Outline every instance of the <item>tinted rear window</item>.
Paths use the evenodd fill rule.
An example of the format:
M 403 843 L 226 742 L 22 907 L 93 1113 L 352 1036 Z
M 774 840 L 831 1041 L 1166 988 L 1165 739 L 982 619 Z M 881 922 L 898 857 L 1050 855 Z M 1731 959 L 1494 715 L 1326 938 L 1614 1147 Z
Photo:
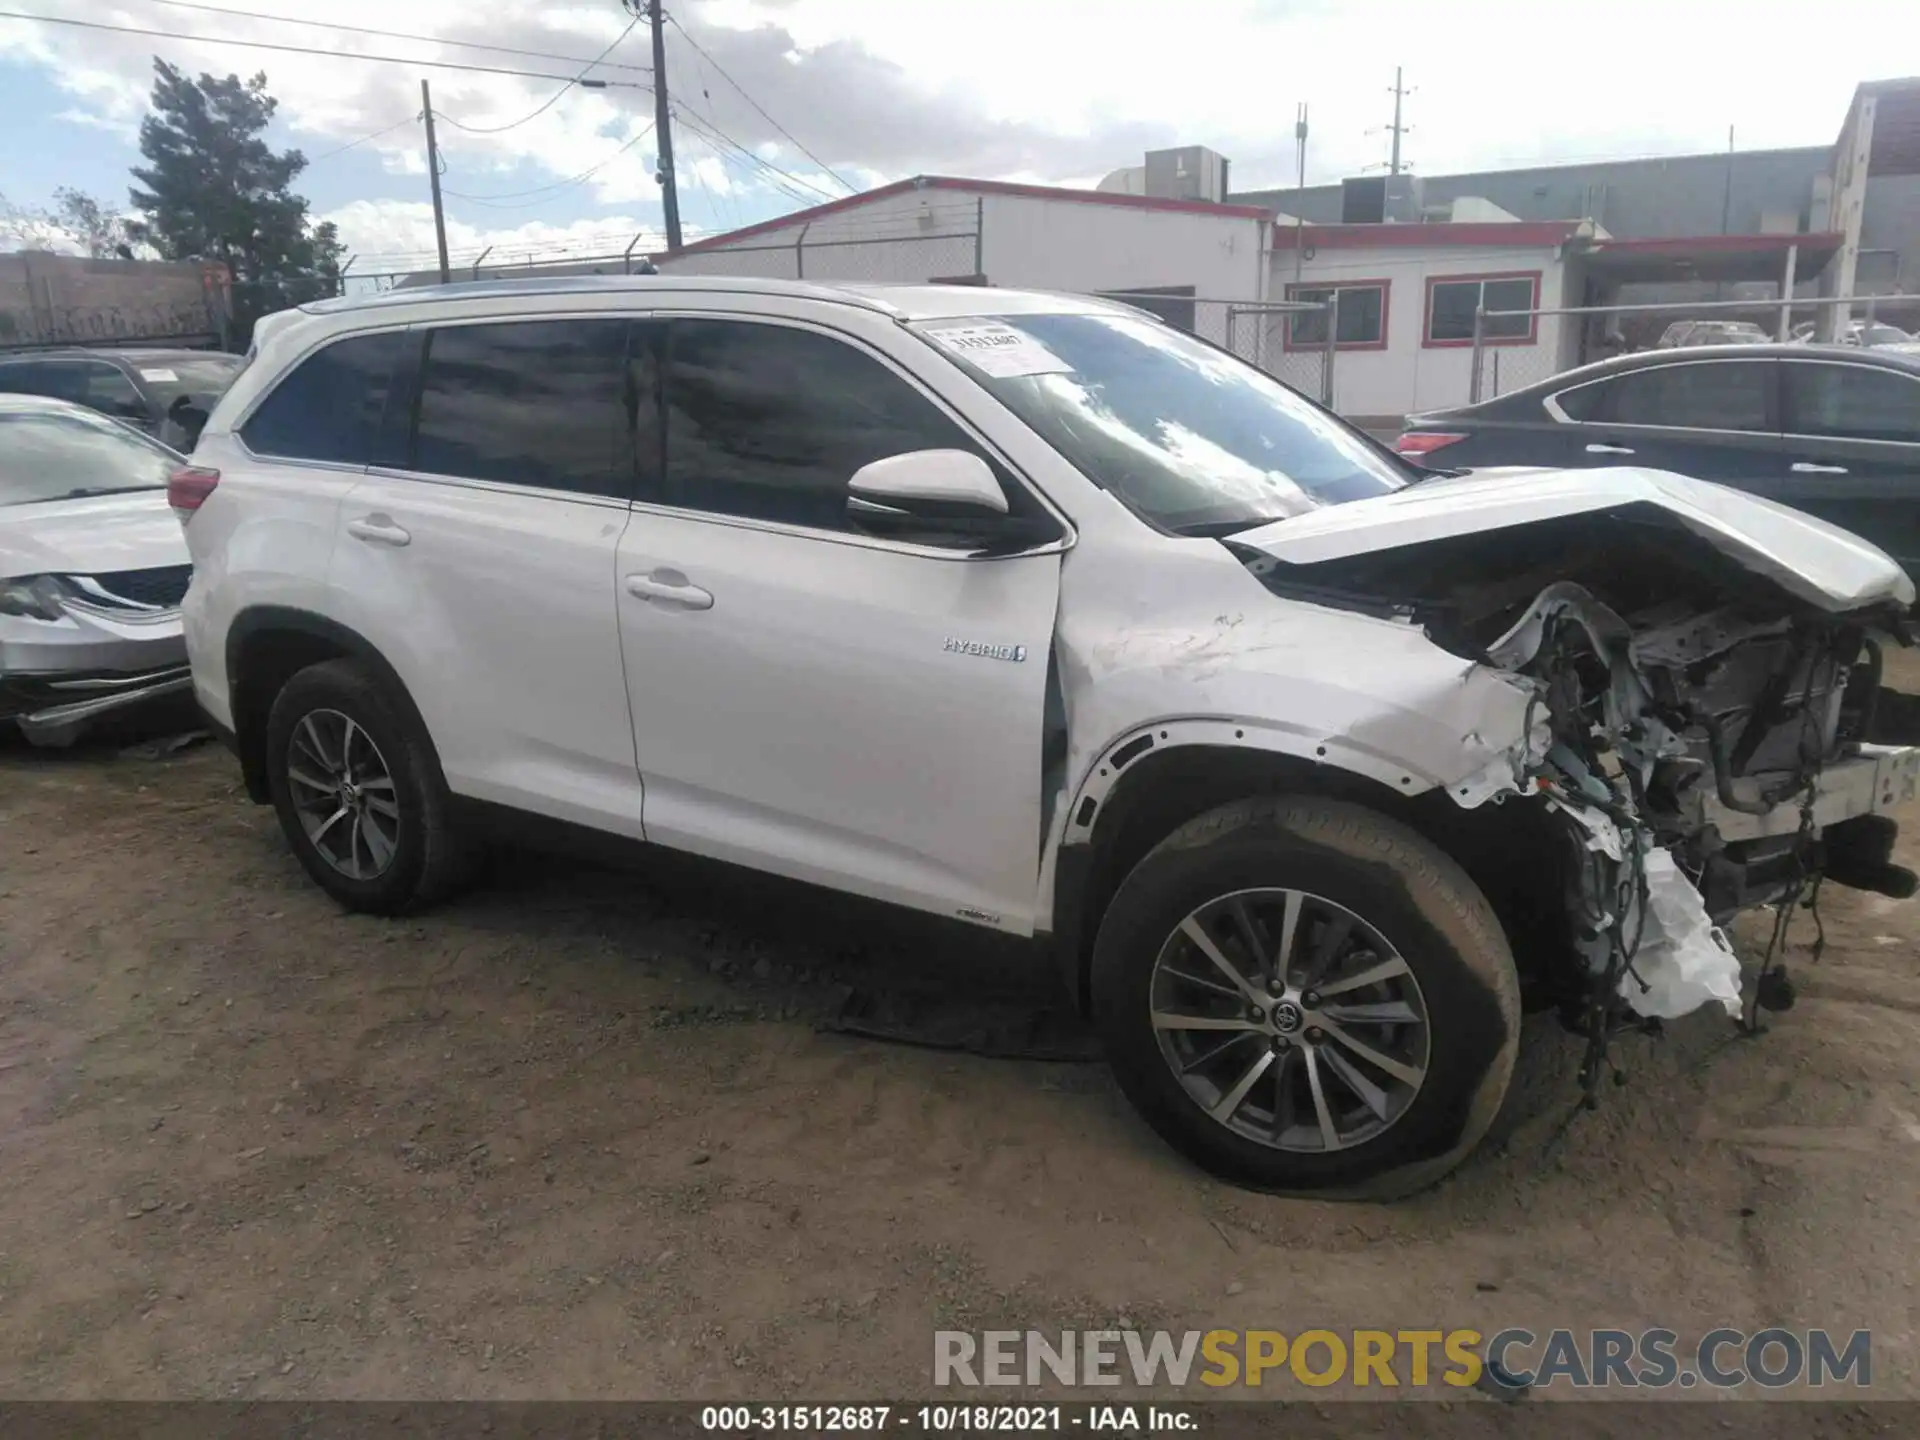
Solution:
M 369 464 L 373 439 L 381 420 L 391 380 L 406 343 L 406 332 L 396 331 L 337 340 L 304 360 L 277 385 L 239 432 L 249 449 L 262 456 L 353 465 Z
M 432 332 L 422 375 L 412 468 L 421 472 L 628 498 L 634 486 L 625 443 L 629 426 L 624 387 L 626 322 L 607 320 L 526 321 L 451 327 Z
M 1604 383 L 1611 394 L 1611 421 L 1617 424 L 1753 432 L 1769 432 L 1767 394 L 1772 366 L 1770 362 L 1731 361 L 1722 363 L 1703 362 L 1649 367 Z

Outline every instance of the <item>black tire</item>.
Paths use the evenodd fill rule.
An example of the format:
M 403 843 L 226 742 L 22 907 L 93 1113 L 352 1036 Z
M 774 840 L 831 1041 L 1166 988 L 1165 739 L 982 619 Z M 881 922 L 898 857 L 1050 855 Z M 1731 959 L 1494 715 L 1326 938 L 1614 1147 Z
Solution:
M 276 696 L 267 720 L 267 777 L 273 803 L 288 844 L 313 880 L 348 910 L 392 916 L 424 907 L 449 895 L 470 870 L 471 850 L 450 825 L 450 797 L 432 744 L 411 715 L 378 678 L 352 659 L 325 661 L 297 672 Z M 302 721 L 319 711 L 346 716 L 370 738 L 391 777 L 398 822 L 390 859 L 381 873 L 366 879 L 350 876 L 332 864 L 306 832 L 295 805 L 290 771 L 295 733 Z
M 1096 1018 L 1120 1087 L 1153 1128 L 1180 1152 L 1222 1178 L 1261 1189 L 1331 1198 L 1394 1199 L 1424 1188 L 1455 1167 L 1484 1135 L 1499 1109 L 1515 1063 L 1521 1018 L 1518 978 L 1508 943 L 1487 900 L 1458 864 L 1412 829 L 1356 804 L 1306 797 L 1268 797 L 1226 805 L 1186 823 L 1144 857 L 1122 883 L 1099 926 L 1091 979 Z M 1385 937 L 1407 963 L 1426 1007 L 1428 1057 L 1423 1080 L 1396 1119 L 1378 1134 L 1340 1150 L 1286 1150 L 1251 1139 L 1213 1118 L 1189 1092 L 1163 1054 L 1151 1015 L 1154 966 L 1182 920 L 1212 899 L 1260 887 L 1303 890 L 1343 907 Z

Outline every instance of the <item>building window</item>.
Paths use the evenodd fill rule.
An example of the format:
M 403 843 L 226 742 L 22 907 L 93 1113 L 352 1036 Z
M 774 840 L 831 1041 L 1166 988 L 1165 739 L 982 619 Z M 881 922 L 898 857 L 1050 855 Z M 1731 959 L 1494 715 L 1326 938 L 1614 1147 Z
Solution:
M 1476 310 L 1483 308 L 1489 312 L 1532 311 L 1538 307 L 1540 272 L 1476 276 L 1429 277 L 1428 281 L 1424 343 L 1429 346 L 1472 345 Z M 1485 343 L 1530 344 L 1537 339 L 1537 315 L 1505 315 L 1489 313 L 1484 322 L 1482 333 Z
M 1366 280 L 1327 285 L 1287 285 L 1286 298 L 1290 301 L 1325 304 L 1338 294 L 1336 349 L 1384 348 L 1386 344 L 1388 280 Z M 1323 312 L 1289 314 L 1285 338 L 1286 349 L 1323 348 L 1327 337 L 1327 313 Z

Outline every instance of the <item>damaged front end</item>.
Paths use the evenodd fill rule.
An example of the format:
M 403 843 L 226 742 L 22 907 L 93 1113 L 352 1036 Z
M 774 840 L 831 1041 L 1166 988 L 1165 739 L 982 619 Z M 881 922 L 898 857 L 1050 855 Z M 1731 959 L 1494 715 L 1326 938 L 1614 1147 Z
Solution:
M 1584 1079 L 1595 1084 L 1613 1033 L 1717 1003 L 1738 1019 L 1744 1010 L 1741 966 L 1721 927 L 1743 909 L 1778 906 L 1773 944 L 1747 996 L 1782 1006 L 1792 992 L 1771 964 L 1793 906 L 1816 902 L 1822 880 L 1903 898 L 1915 890 L 1915 875 L 1891 862 L 1895 824 L 1881 812 L 1915 797 L 1919 756 L 1880 708 L 1882 647 L 1907 641 L 1904 613 L 1913 591 L 1889 559 L 1828 527 L 1784 528 L 1774 506 L 1759 512 L 1764 544 L 1730 503 L 1705 524 L 1655 493 L 1502 523 L 1443 524 L 1427 535 L 1388 522 L 1375 532 L 1260 534 L 1239 548 L 1244 561 L 1276 593 L 1325 605 L 1399 614 L 1448 651 L 1510 675 L 1534 696 L 1525 738 L 1515 745 L 1512 784 L 1453 792 L 1457 807 L 1528 797 L 1549 812 L 1557 857 L 1512 857 L 1554 900 L 1519 894 L 1518 907 L 1557 910 L 1559 943 L 1529 957 L 1535 980 L 1590 1043 Z M 1888 574 L 1876 583 L 1859 552 L 1884 561 Z M 1508 827 L 1513 847 L 1539 831 Z

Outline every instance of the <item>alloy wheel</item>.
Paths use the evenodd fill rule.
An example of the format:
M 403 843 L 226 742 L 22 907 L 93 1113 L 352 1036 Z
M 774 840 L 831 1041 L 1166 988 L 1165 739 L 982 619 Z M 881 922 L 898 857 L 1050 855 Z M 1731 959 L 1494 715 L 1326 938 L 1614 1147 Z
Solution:
M 1240 891 L 1211 900 L 1189 913 L 1164 942 L 1149 987 L 1153 1025 L 1163 1058 L 1190 1097 L 1218 1123 L 1257 1143 L 1288 1152 L 1324 1154 L 1371 1141 L 1404 1115 L 1424 1084 L 1429 1058 L 1429 1022 L 1423 995 L 1411 969 L 1395 947 L 1352 911 L 1322 897 L 1295 889 L 1265 888 Z
M 293 808 L 306 835 L 317 853 L 342 875 L 361 882 L 376 879 L 390 867 L 398 847 L 400 816 L 393 778 L 380 750 L 366 730 L 347 715 L 333 709 L 316 709 L 303 716 L 293 729 L 287 759 L 287 775 Z

